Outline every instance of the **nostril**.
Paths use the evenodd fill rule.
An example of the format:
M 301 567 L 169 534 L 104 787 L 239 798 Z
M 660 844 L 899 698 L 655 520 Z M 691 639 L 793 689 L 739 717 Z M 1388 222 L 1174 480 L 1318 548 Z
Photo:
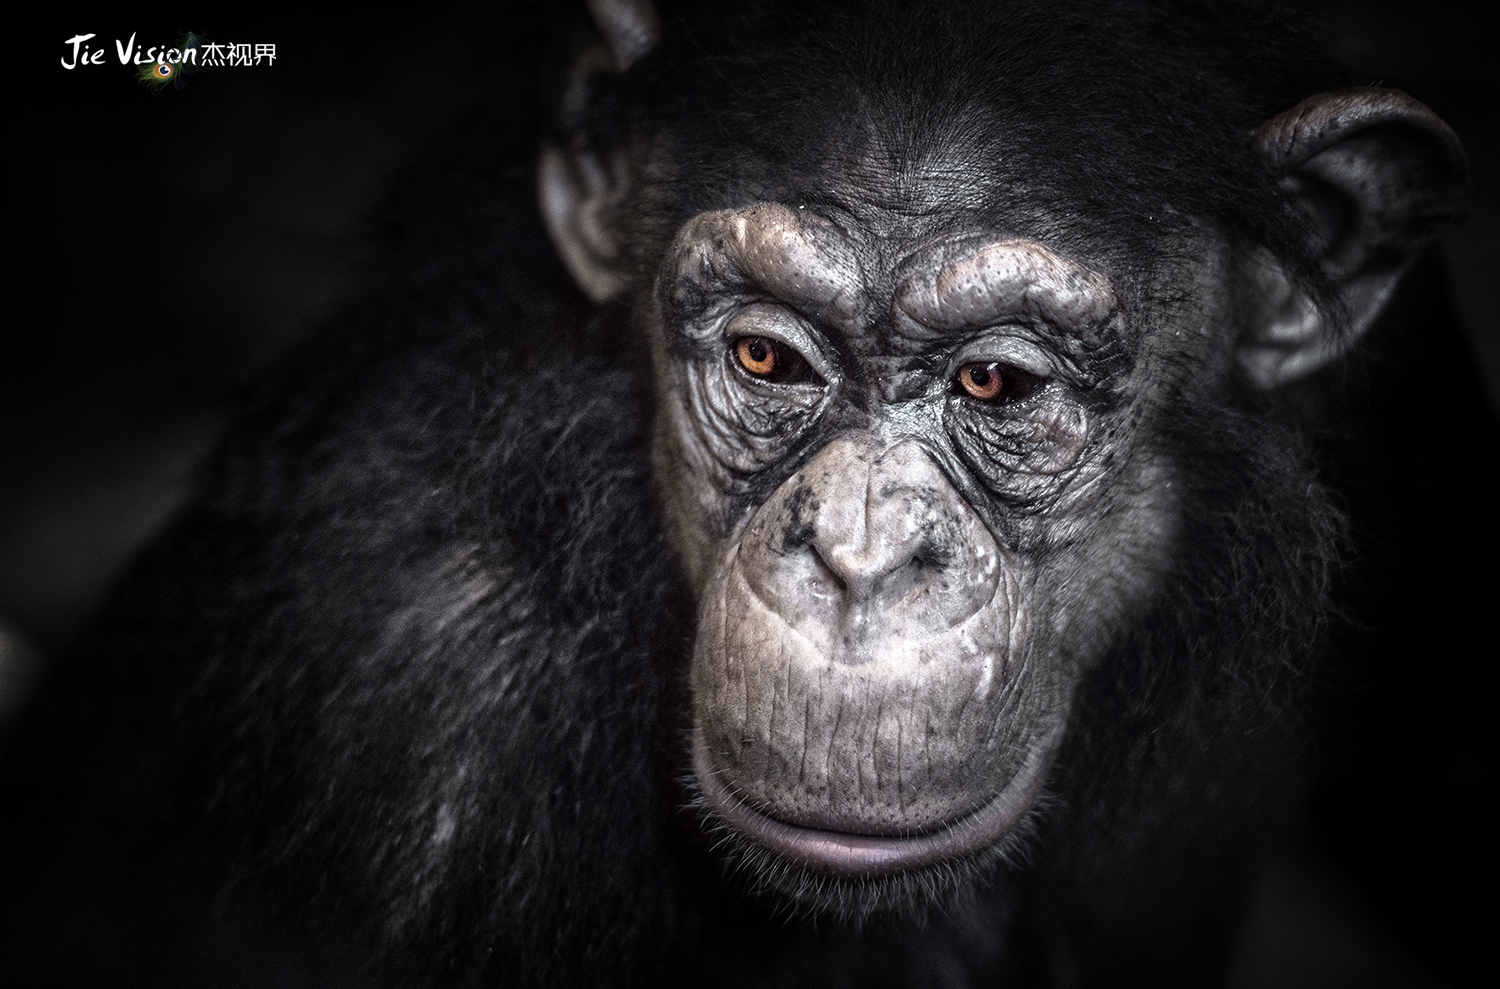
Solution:
M 918 549 L 913 555 L 913 561 L 926 571 L 940 571 L 953 568 L 955 560 L 959 555 L 948 540 L 929 530 Z
M 931 569 L 925 564 L 920 556 L 914 556 L 904 564 L 884 574 L 872 581 L 868 595 L 869 603 L 883 611 L 892 608 L 904 599 L 917 587 L 932 577 Z
M 816 543 L 816 528 L 810 523 L 803 523 L 789 526 L 783 534 L 781 549 L 784 556 L 794 553 L 803 547 L 808 547 L 817 556 Z
M 804 582 L 810 591 L 821 596 L 830 597 L 853 594 L 854 592 L 844 576 L 831 566 L 818 550 L 813 540 L 808 540 L 805 546 L 809 564 L 804 573 Z

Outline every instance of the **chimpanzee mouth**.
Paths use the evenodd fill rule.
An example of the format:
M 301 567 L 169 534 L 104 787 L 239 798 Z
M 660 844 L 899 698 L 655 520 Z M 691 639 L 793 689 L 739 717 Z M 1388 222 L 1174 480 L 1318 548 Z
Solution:
M 1056 738 L 1056 731 L 1033 746 L 1026 762 L 998 795 L 975 811 L 927 832 L 898 836 L 860 834 L 796 825 L 766 815 L 729 791 L 711 765 L 700 729 L 695 727 L 693 750 L 695 776 L 714 809 L 729 823 L 762 846 L 810 870 L 842 878 L 871 878 L 910 870 L 976 852 L 993 844 L 1020 822 L 1041 791 Z

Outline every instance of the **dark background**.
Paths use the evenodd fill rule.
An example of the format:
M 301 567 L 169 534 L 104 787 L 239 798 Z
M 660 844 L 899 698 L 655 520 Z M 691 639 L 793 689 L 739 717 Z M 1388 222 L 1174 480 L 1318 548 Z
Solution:
M 26 178 L 12 186 L 11 314 L 0 343 L 0 727 L 49 657 L 65 647 L 124 561 L 174 510 L 192 466 L 257 374 L 358 285 L 387 247 L 381 205 L 406 174 L 440 159 L 463 134 L 475 101 L 517 99 L 515 78 L 549 39 L 525 36 L 493 8 L 430 4 L 400 20 L 177 24 L 83 19 L 22 36 L 31 79 L 17 82 L 13 156 Z M 1469 154 L 1475 181 L 1464 215 L 1420 262 L 1360 358 L 1324 377 L 1334 402 L 1321 442 L 1356 535 L 1332 665 L 1317 675 L 1316 747 L 1283 853 L 1265 881 L 1235 979 L 1238 986 L 1477 985 L 1488 930 L 1492 827 L 1481 832 L 1480 795 L 1494 789 L 1494 743 L 1482 675 L 1500 654 L 1494 639 L 1500 553 L 1493 477 L 1500 462 L 1500 325 L 1495 288 L 1500 269 L 1500 120 L 1492 43 L 1463 2 L 1328 4 L 1329 42 L 1355 84 L 1376 83 L 1408 90 L 1455 126 Z M 173 41 L 184 27 L 205 32 L 213 42 L 275 43 L 276 65 L 215 69 L 152 95 L 113 54 L 133 31 L 142 47 Z M 107 64 L 62 70 L 66 38 L 93 31 Z

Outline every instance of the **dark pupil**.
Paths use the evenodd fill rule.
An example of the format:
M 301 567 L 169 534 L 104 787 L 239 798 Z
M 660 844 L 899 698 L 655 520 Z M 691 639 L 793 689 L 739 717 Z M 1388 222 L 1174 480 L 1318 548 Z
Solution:
M 990 384 L 992 373 L 988 368 L 970 368 L 968 373 L 971 381 L 977 388 L 984 389 Z
M 768 344 L 762 340 L 756 340 L 749 343 L 746 348 L 751 360 L 757 364 L 764 363 L 770 356 L 770 349 Z

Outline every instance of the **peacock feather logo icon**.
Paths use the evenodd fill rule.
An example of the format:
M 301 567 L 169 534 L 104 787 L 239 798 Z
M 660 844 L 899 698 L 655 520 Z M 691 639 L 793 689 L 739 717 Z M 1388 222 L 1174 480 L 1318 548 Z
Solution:
M 137 71 L 137 79 L 153 92 L 159 92 L 170 83 L 176 91 L 183 89 L 189 77 L 196 73 L 200 46 L 204 38 L 192 32 L 183 34 L 176 47 L 180 55 L 175 62 L 167 60 L 168 50 L 164 49 L 156 61 L 142 64 Z

